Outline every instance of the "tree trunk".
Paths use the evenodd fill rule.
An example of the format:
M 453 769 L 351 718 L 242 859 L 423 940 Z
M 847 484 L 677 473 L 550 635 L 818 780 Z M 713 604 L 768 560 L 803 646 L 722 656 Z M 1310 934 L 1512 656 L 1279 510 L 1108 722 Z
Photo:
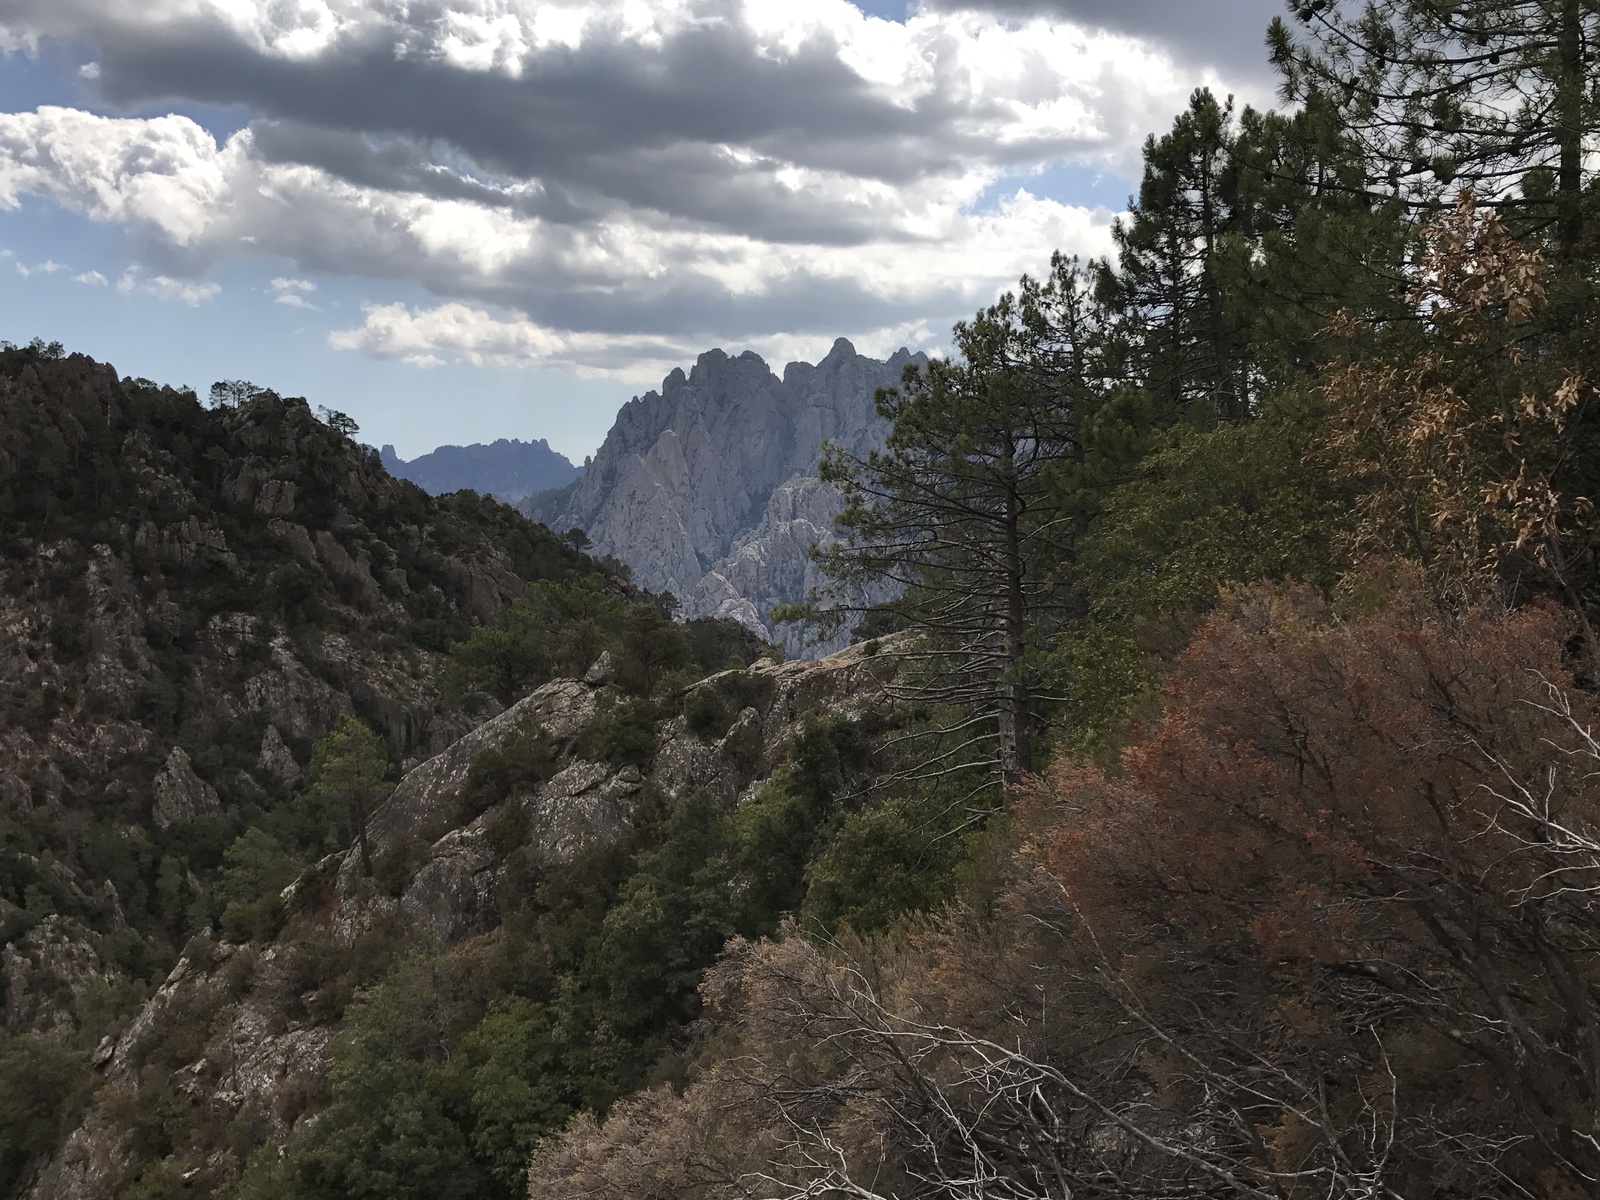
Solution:
M 1559 149 L 1558 187 L 1558 236 L 1563 253 L 1570 256 L 1578 247 L 1583 233 L 1582 183 L 1585 82 L 1581 0 L 1561 0 L 1558 37 L 1556 93 L 1557 133 Z
M 1001 684 L 999 731 L 999 763 L 1003 781 L 1009 787 L 1021 782 L 1022 775 L 1032 768 L 1032 719 L 1030 690 L 1023 676 L 1023 665 L 1026 612 L 1020 532 L 1021 507 L 1014 491 L 1008 495 L 1005 531 L 1006 579 L 1004 626 L 1004 669 Z
M 354 837 L 359 851 L 363 874 L 369 877 L 373 874 L 367 834 L 367 825 L 364 802 L 359 795 L 352 795 L 349 800 L 349 813 Z
M 1210 348 L 1210 385 L 1213 423 L 1232 423 L 1237 419 L 1235 399 L 1232 395 L 1229 355 L 1225 347 L 1224 320 L 1221 300 L 1214 270 L 1217 219 L 1212 171 L 1211 146 L 1203 146 L 1201 152 L 1201 224 L 1203 261 L 1201 268 L 1201 285 L 1207 308 Z

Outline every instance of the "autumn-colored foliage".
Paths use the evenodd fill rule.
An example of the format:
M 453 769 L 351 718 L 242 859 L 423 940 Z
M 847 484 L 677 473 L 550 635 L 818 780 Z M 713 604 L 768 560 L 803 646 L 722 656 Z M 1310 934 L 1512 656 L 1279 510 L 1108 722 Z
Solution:
M 1585 1134 L 1594 1120 L 1598 1060 L 1588 1050 L 1598 1012 L 1587 988 L 1596 965 L 1593 890 L 1599 884 L 1589 700 L 1573 696 L 1560 656 L 1568 618 L 1543 610 L 1448 620 L 1401 606 L 1351 625 L 1333 620 L 1313 598 L 1263 591 L 1250 595 L 1192 645 L 1167 691 L 1162 725 L 1128 754 L 1128 779 L 1115 783 L 1063 766 L 1037 793 L 1056 815 L 1031 852 L 1045 882 L 1033 884 L 1036 909 L 1053 897 L 1079 940 L 1092 937 L 1094 967 L 1150 1020 L 1193 1036 L 1169 1062 L 1184 1096 L 1203 1081 L 1178 1070 L 1188 1054 L 1201 1053 L 1212 1076 L 1251 1090 L 1255 1125 L 1296 1129 L 1294 1162 L 1266 1153 L 1261 1170 L 1339 1172 L 1341 1160 L 1392 1179 L 1405 1196 L 1482 1188 L 1485 1161 L 1525 1182 L 1552 1168 L 1574 1184 L 1600 1164 Z
M 1447 616 L 1403 593 L 1379 613 L 1342 619 L 1311 592 L 1264 588 L 1238 595 L 1188 649 L 1165 688 L 1163 716 L 1134 742 L 1119 777 L 1061 763 L 1019 805 L 1012 881 L 997 903 L 921 922 L 887 945 L 817 948 L 798 938 L 737 945 L 705 983 L 717 1065 L 681 1094 L 662 1090 L 546 1148 L 534 1165 L 534 1194 L 733 1196 L 1407 1196 L 1578 1196 L 1600 1168 L 1594 1134 L 1600 1085 L 1597 907 L 1600 845 L 1591 703 L 1575 693 L 1562 665 L 1570 618 L 1552 608 Z M 724 1132 L 720 1140 L 672 1134 L 703 1120 Z
M 1577 560 L 1588 550 L 1572 544 L 1592 516 L 1591 498 L 1559 491 L 1556 477 L 1576 449 L 1569 428 L 1593 385 L 1578 368 L 1542 352 L 1540 318 L 1548 308 L 1541 251 L 1514 237 L 1494 210 L 1480 209 L 1472 193 L 1463 189 L 1453 207 L 1428 229 L 1410 302 L 1423 321 L 1415 337 L 1372 358 L 1351 354 L 1332 365 L 1322 389 L 1332 411 L 1326 442 L 1338 467 L 1361 483 L 1362 549 L 1401 554 L 1425 564 L 1442 597 L 1468 601 L 1519 569 L 1537 574 L 1581 614 L 1575 579 Z M 1346 316 L 1329 332 L 1354 343 L 1361 329 Z

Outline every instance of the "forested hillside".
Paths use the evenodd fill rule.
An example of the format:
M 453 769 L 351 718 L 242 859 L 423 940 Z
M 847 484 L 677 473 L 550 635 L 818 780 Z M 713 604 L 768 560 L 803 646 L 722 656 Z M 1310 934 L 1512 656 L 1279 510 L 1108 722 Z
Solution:
M 40 345 L 0 355 L 9 714 L 4 724 L 5 1041 L 0 1044 L 0 1186 L 30 1197 L 236 1197 L 240 1200 L 991 1198 L 1585 1197 L 1600 1177 L 1600 566 L 1594 497 L 1600 489 L 1600 200 L 1591 135 L 1600 125 L 1600 12 L 1584 0 L 1311 0 L 1267 34 L 1285 103 L 1264 113 L 1201 92 L 1145 150 L 1142 181 L 1105 261 L 1062 258 L 956 328 L 954 359 L 913 363 L 877 397 L 884 447 L 825 446 L 820 476 L 843 493 L 838 540 L 813 560 L 829 584 L 781 616 L 854 645 L 819 662 L 788 662 L 731 622 L 687 621 L 561 536 L 470 493 L 432 499 L 383 475 L 340 414 L 224 386 L 211 407 Z
M 205 1162 L 207 1189 L 238 1175 L 238 1161 L 211 1161 L 225 1128 L 173 1080 L 174 1037 L 202 1039 L 219 1006 L 152 1033 L 151 993 L 197 946 L 271 942 L 291 919 L 282 889 L 348 853 L 384 896 L 399 894 L 422 861 L 411 842 L 399 845 L 384 803 L 399 778 L 554 677 L 582 675 L 600 659 L 617 682 L 585 743 L 599 762 L 648 763 L 656 715 L 651 696 L 764 651 L 736 625 L 706 621 L 679 626 L 614 563 L 598 562 L 501 504 L 466 491 L 437 499 L 387 474 L 346 417 L 240 383 L 218 385 L 210 405 L 47 344 L 0 350 L 0 664 L 6 700 L 0 723 L 0 1007 L 0 1189 L 7 1194 L 161 1194 L 182 1150 L 188 1169 Z M 403 957 L 404 935 L 389 927 L 361 944 L 286 936 L 306 975 L 276 996 L 268 1024 L 310 1026 L 289 1077 L 264 1080 L 265 1100 L 319 1112 L 316 1094 L 288 1100 L 280 1091 L 320 1087 L 320 1049 L 354 987 L 379 981 Z M 530 732 L 527 747 L 480 765 L 467 822 L 507 792 L 550 777 L 561 748 Z M 76 1133 L 102 1165 L 67 1182 L 43 1172 L 66 1134 Z M 737 717 L 718 699 L 705 701 L 707 729 Z

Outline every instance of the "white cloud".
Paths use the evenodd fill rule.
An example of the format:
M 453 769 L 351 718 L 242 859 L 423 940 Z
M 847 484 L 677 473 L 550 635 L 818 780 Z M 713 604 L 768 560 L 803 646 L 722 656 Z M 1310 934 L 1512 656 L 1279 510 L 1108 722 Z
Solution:
M 438 366 L 453 360 L 479 365 L 518 366 L 557 364 L 576 366 L 585 373 L 602 374 L 639 382 L 654 381 L 684 358 L 685 348 L 672 342 L 555 330 L 521 317 L 496 315 L 478 307 L 454 302 L 417 310 L 399 303 L 363 306 L 363 323 L 357 328 L 332 331 L 327 340 L 334 349 L 357 350 L 376 358 L 397 359 L 421 367 Z
M 24 279 L 37 275 L 51 275 L 56 274 L 67 269 L 64 264 L 49 260 L 40 263 L 32 264 L 24 263 L 12 252 L 6 250 L 4 257 L 11 262 L 15 271 Z
M 904 24 L 866 18 L 846 0 L 431 0 L 427 5 L 336 0 L 0 0 L 0 46 L 69 39 L 93 50 L 102 86 L 127 100 L 174 95 L 247 106 L 263 119 L 221 144 L 184 116 L 113 119 L 58 106 L 0 116 L 0 208 L 37 195 L 97 222 L 126 225 L 149 244 L 157 273 L 130 272 L 118 286 L 199 304 L 218 293 L 206 273 L 231 256 L 271 258 L 299 271 L 420 283 L 436 305 L 368 307 L 362 325 L 332 334 L 335 346 L 410 361 L 555 362 L 640 376 L 718 342 L 780 350 L 850 336 L 864 348 L 899 337 L 927 344 L 1026 270 L 1042 271 L 1053 248 L 1090 255 L 1108 249 L 1111 214 L 1018 191 L 994 205 L 985 198 L 997 183 L 1064 160 L 1125 174 L 1134 171 L 1144 133 L 1166 125 L 1198 80 L 1148 43 L 1063 22 L 916 8 Z M 312 310 L 310 281 L 285 273 L 269 285 L 274 303 Z
M 209 301 L 220 293 L 221 287 L 217 283 L 175 278 L 164 275 L 146 275 L 142 267 L 135 265 L 127 269 L 119 280 L 117 288 L 121 294 L 143 294 L 162 300 L 176 300 L 193 307 Z
M 207 228 L 226 188 L 230 168 L 211 137 L 196 123 L 180 115 L 133 121 L 116 121 L 69 108 L 43 107 L 32 113 L 0 114 L 0 207 L 16 208 L 22 194 L 38 195 L 99 222 L 142 226 L 177 247 L 189 245 Z
M 73 276 L 73 281 L 86 286 L 104 287 L 108 285 L 108 279 L 95 269 Z
M 285 306 L 306 309 L 313 309 L 317 307 L 309 302 L 308 295 L 317 290 L 317 285 L 311 281 L 282 277 L 272 279 L 269 285 L 273 293 L 275 303 Z

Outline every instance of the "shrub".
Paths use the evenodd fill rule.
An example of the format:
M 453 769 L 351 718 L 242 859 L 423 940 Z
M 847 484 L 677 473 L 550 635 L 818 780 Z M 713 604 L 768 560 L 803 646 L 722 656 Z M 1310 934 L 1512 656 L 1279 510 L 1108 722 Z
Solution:
M 726 734 L 739 714 L 748 708 L 764 709 L 770 706 L 776 685 L 769 676 L 748 671 L 740 670 L 725 673 L 690 691 L 685 700 L 684 713 L 690 729 L 698 735 L 707 738 L 719 738 Z
M 761 655 L 768 645 L 765 641 L 737 622 L 727 618 L 701 617 L 689 621 L 683 626 L 693 660 L 702 673 L 708 673 L 734 665 L 741 668 Z
M 691 690 L 685 700 L 684 713 L 688 728 L 699 736 L 710 739 L 719 737 L 727 731 L 730 719 L 727 704 L 714 686 L 706 685 Z
M 37 1036 L 25 1036 L 0 1043 L 0 1194 L 15 1195 L 31 1161 L 52 1147 L 65 1126 L 90 1093 L 92 1077 L 84 1058 L 56 1040 Z
M 623 622 L 622 641 L 616 667 L 616 679 L 619 686 L 634 696 L 645 697 L 653 694 L 666 677 L 691 664 L 690 645 L 682 627 L 674 623 L 666 613 L 654 605 L 644 604 L 632 608 Z
M 216 889 L 217 898 L 223 906 L 222 927 L 224 937 L 233 942 L 266 941 L 274 937 L 281 928 L 285 915 L 281 893 L 297 876 L 300 867 L 275 837 L 258 828 L 252 828 L 234 842 L 224 854 L 225 867 Z
M 521 845 L 527 833 L 527 815 L 521 797 L 510 794 L 494 808 L 485 825 L 485 835 L 491 847 L 501 856 L 509 855 Z
M 397 898 L 403 894 L 407 882 L 424 857 L 425 849 L 416 838 L 406 837 L 379 856 L 374 865 L 373 878 L 375 884 L 383 893 Z
M 516 600 L 507 612 L 503 626 L 479 626 L 464 640 L 451 648 L 450 661 L 440 681 L 446 701 L 456 705 L 468 703 L 474 695 L 489 695 L 506 707 L 551 677 L 557 650 L 554 636 L 547 623 L 526 601 Z
M 599 711 L 580 740 L 580 752 L 591 759 L 596 758 L 616 768 L 632 765 L 643 771 L 648 770 L 653 760 L 656 748 L 655 724 L 657 717 L 656 706 L 647 700 L 630 700 L 610 704 Z
M 499 744 L 485 748 L 474 757 L 469 768 L 467 785 L 462 794 L 457 816 L 459 823 L 466 824 L 511 795 L 534 791 L 556 772 L 556 745 L 547 730 L 528 719 L 514 735 Z

